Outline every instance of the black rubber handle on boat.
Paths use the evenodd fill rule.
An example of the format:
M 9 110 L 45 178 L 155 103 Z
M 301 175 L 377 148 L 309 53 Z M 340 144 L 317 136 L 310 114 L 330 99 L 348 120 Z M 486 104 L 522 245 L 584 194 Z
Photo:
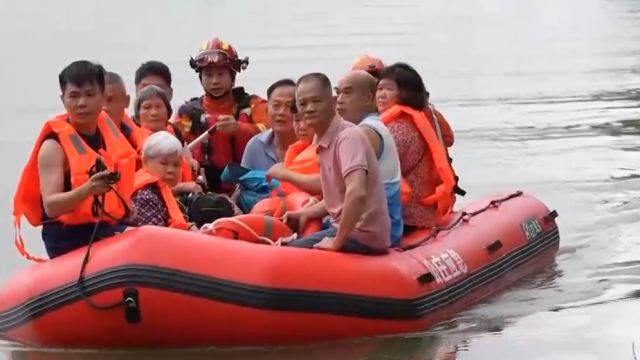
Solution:
M 419 276 L 416 280 L 421 284 L 424 285 L 429 283 L 435 280 L 435 278 L 433 274 L 429 272 Z
M 486 245 L 486 249 L 490 255 L 502 248 L 503 246 L 502 242 L 498 239 L 499 240 L 496 240 L 492 243 L 487 246 Z
M 550 212 L 542 218 L 545 222 L 550 222 L 556 219 L 559 215 L 557 211 L 555 210 L 553 210 Z
M 141 322 L 141 318 L 140 303 L 139 297 L 138 290 L 134 288 L 125 288 L 123 291 L 123 300 L 125 311 L 125 318 L 128 324 L 136 324 Z

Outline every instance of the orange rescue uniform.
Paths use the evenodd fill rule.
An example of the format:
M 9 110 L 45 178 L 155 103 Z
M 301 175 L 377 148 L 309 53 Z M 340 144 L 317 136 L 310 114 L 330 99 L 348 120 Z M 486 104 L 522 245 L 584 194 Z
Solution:
M 266 100 L 256 95 L 248 95 L 242 87 L 235 88 L 225 97 L 221 99 L 214 99 L 208 96 L 195 97 L 179 108 L 175 124 L 180 127 L 185 142 L 189 143 L 214 126 L 222 115 L 233 115 L 238 123 L 238 130 L 231 134 L 220 131 L 210 133 L 208 140 L 195 147 L 192 153 L 195 159 L 199 161 L 204 169 L 209 187 L 213 192 L 230 193 L 236 188 L 230 184 L 221 183 L 220 174 L 229 163 L 241 163 L 246 145 L 253 136 L 269 128 L 269 120 L 267 114 L 267 104 Z

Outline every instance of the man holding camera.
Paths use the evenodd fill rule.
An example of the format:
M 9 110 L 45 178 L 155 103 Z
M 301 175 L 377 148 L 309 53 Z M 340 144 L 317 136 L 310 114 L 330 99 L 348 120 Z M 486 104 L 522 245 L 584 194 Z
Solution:
M 137 154 L 116 126 L 103 111 L 105 84 L 105 71 L 102 66 L 86 61 L 74 61 L 59 73 L 61 97 L 66 113 L 52 118 L 45 122 L 21 176 L 14 199 L 14 222 L 19 230 L 21 216 L 25 216 L 32 226 L 42 225 L 42 236 L 49 258 L 54 258 L 98 240 L 109 237 L 125 230 L 133 184 Z M 40 261 L 27 253 L 18 231 L 16 241 L 19 251 L 28 259 Z

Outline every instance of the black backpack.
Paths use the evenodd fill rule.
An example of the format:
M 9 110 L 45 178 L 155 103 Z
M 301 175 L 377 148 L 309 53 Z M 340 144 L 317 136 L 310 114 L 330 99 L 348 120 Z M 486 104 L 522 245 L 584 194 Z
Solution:
M 187 215 L 190 221 L 195 223 L 198 228 L 199 228 L 218 219 L 226 217 L 231 217 L 235 215 L 235 211 L 230 199 L 228 197 L 219 195 L 212 193 L 192 193 L 187 197 L 186 202 Z

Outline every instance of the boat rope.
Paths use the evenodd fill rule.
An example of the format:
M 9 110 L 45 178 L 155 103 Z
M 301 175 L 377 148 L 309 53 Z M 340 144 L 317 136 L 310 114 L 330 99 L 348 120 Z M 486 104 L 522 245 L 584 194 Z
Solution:
M 97 234 L 98 227 L 103 220 L 105 215 L 112 219 L 121 221 L 127 219 L 130 215 L 130 210 L 126 202 L 116 189 L 112 186 L 110 186 L 111 191 L 113 191 L 120 200 L 125 208 L 125 215 L 120 219 L 116 219 L 105 211 L 104 204 L 104 193 L 101 201 L 100 196 L 94 196 L 92 207 L 92 215 L 98 217 L 98 219 L 94 226 L 92 234 L 87 245 L 83 259 L 81 264 L 80 271 L 76 284 L 81 297 L 91 308 L 99 310 L 109 310 L 117 308 L 121 306 L 126 306 L 126 303 L 122 300 L 108 304 L 98 304 L 92 301 L 86 294 L 83 286 L 84 274 L 89 261 L 92 246 Z
M 432 231 L 429 236 L 422 240 L 400 248 L 402 250 L 409 250 L 417 247 L 435 238 L 441 231 L 447 231 L 452 229 L 462 222 L 468 222 L 472 218 L 492 208 L 497 208 L 504 202 L 523 195 L 523 191 L 518 191 L 501 198 L 492 200 L 484 207 L 472 212 L 462 211 L 455 221 L 446 226 L 440 227 L 436 226 L 432 228 Z

